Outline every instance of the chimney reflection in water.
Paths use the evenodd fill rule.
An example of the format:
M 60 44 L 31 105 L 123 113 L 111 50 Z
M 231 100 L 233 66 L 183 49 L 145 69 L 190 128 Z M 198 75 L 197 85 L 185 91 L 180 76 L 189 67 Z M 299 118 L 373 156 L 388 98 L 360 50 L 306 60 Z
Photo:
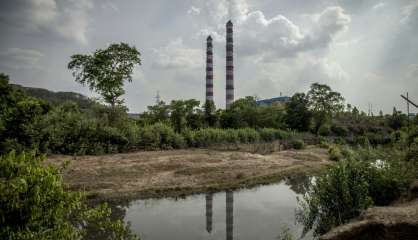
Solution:
M 234 201 L 233 196 L 233 191 L 226 191 L 226 240 L 233 240 L 233 205 Z M 208 233 L 212 233 L 212 229 L 213 207 L 213 193 L 207 193 L 205 197 L 206 201 L 206 229 Z
M 226 194 L 226 239 L 229 240 L 233 240 L 233 200 L 234 202 L 233 195 L 233 191 L 227 191 Z
M 213 195 L 212 193 L 208 193 L 207 195 L 206 193 L 206 229 L 208 233 L 211 233 L 212 229 L 212 209 Z

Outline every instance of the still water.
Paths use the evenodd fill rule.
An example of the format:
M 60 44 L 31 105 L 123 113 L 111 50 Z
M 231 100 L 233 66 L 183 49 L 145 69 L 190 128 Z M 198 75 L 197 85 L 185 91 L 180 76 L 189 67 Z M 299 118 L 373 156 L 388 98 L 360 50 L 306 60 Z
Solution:
M 303 193 L 304 188 L 309 180 L 308 176 L 303 178 L 291 179 L 275 184 L 240 190 L 215 193 L 199 194 L 180 199 L 154 199 L 133 201 L 123 208 L 125 222 L 130 222 L 132 230 L 140 236 L 142 240 L 161 240 L 165 239 L 176 240 L 196 240 L 201 239 L 208 240 L 221 239 L 232 240 L 277 239 L 284 227 L 289 228 L 294 237 L 299 237 L 303 227 L 295 222 L 295 211 L 298 205 L 296 200 L 297 196 Z M 311 238 L 308 235 L 305 239 Z

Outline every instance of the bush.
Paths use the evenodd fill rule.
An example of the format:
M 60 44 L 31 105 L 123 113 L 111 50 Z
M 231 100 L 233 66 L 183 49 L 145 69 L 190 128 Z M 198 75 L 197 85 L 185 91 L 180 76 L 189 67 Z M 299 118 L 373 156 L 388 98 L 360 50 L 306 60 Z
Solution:
M 304 232 L 314 228 L 314 235 L 319 235 L 328 231 L 333 227 L 346 223 L 350 219 L 358 215 L 360 211 L 367 208 L 372 204 L 372 200 L 368 193 L 368 184 L 367 179 L 364 173 L 365 164 L 357 161 L 340 161 L 324 174 L 317 178 L 315 184 L 311 186 L 309 190 L 302 200 L 299 200 L 301 207 L 298 213 L 298 220 L 304 224 Z
M 331 127 L 331 131 L 337 136 L 344 137 L 348 136 L 349 131 L 347 127 L 341 125 L 333 124 Z
M 310 185 L 309 190 L 302 200 L 299 200 L 301 206 L 298 212 L 298 218 L 304 225 L 306 231 L 313 229 L 315 235 L 323 234 L 333 227 L 346 223 L 351 219 L 359 215 L 361 211 L 373 204 L 380 205 L 386 205 L 398 198 L 408 187 L 414 177 L 414 166 L 402 160 L 398 152 L 393 150 L 385 151 L 381 149 L 361 149 L 354 151 L 350 149 L 336 150 L 340 148 L 336 148 L 332 151 L 340 151 L 342 159 L 333 166 L 325 173 L 317 178 L 315 183 Z M 377 162 L 378 157 L 383 157 Z
M 292 140 L 291 143 L 292 148 L 297 149 L 302 149 L 306 146 L 305 145 L 303 140 L 296 139 L 298 140 Z
M 343 145 L 347 143 L 346 142 L 345 139 L 341 137 L 338 137 L 334 139 L 334 143 L 339 145 Z
M 329 159 L 333 161 L 337 161 L 341 160 L 343 156 L 339 147 L 335 145 L 334 145 L 330 147 L 328 151 L 329 155 Z
M 80 239 L 85 236 L 87 229 L 103 234 L 101 239 L 137 239 L 125 225 L 122 220 L 111 221 L 110 216 L 111 212 L 107 205 L 102 205 L 96 208 L 89 208 L 84 202 L 84 197 L 81 193 L 66 192 L 64 186 L 60 173 L 57 168 L 51 166 L 47 167 L 42 166 L 43 158 L 37 157 L 33 154 L 23 154 L 16 156 L 13 152 L 0 158 L 0 190 L 1 194 L 0 201 L 0 239 L 8 239 L 12 240 L 25 239 L 62 239 L 67 240 Z
M 358 145 L 362 147 L 369 147 L 370 145 L 370 143 L 367 137 L 363 136 L 357 136 L 359 137 L 355 137 L 354 142 L 354 144 Z
M 260 138 L 262 141 L 269 142 L 276 140 L 276 133 L 275 129 L 268 128 L 264 128 L 259 130 Z
M 260 139 L 260 135 L 256 130 L 249 128 L 245 128 L 241 129 L 236 129 L 240 143 L 251 143 L 258 142 Z
M 164 149 L 181 148 L 185 146 L 185 141 L 183 137 L 179 134 L 174 132 L 174 131 L 169 125 L 162 123 L 158 123 L 153 125 L 145 126 L 139 131 L 139 146 L 144 149 L 151 150 L 160 149 Z
M 319 147 L 322 148 L 328 149 L 330 145 L 330 143 L 328 139 L 322 136 L 320 136 L 319 139 Z
M 318 134 L 321 136 L 327 136 L 331 135 L 331 129 L 329 125 L 325 124 L 323 124 L 323 126 L 322 124 L 318 130 Z

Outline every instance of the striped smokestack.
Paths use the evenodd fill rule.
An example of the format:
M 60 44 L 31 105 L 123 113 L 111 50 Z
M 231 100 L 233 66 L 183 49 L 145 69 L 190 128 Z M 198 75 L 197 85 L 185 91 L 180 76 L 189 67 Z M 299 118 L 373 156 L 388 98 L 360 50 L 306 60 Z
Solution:
M 207 49 L 206 56 L 207 54 L 206 61 L 206 101 L 213 101 L 213 53 L 212 38 L 213 37 L 209 36 L 207 38 Z
M 233 55 L 233 25 L 231 21 L 231 20 L 227 22 L 226 27 L 226 32 L 227 30 L 226 37 L 226 107 L 227 109 L 231 105 L 234 100 L 234 76 Z

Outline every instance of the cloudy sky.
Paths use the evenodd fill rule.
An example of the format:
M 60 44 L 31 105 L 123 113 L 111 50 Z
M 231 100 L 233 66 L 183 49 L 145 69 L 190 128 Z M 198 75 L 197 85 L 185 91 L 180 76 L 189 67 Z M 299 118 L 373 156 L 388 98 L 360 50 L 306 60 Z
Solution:
M 367 112 L 368 104 L 372 103 L 374 111 L 390 112 L 393 106 L 405 111 L 405 104 L 398 95 L 408 91 L 411 98 L 418 102 L 418 0 L 185 0 L 0 0 L 0 71 L 9 75 L 13 83 L 59 91 L 75 91 L 90 96 L 95 95 L 76 82 L 66 67 L 72 53 L 90 53 L 99 48 L 105 48 L 109 43 L 126 42 L 137 47 L 141 51 L 143 64 L 135 69 L 133 82 L 126 85 L 126 104 L 132 112 L 141 112 L 154 103 L 157 89 L 164 100 L 197 98 L 204 100 L 205 62 L 205 39 L 210 33 L 214 39 L 215 101 L 218 107 L 225 107 L 225 24 L 228 19 L 233 19 L 235 35 L 235 96 L 242 97 L 250 95 L 265 98 L 278 96 L 282 92 L 285 96 L 308 90 L 310 85 L 315 82 L 325 83 L 342 93 L 348 102 Z

